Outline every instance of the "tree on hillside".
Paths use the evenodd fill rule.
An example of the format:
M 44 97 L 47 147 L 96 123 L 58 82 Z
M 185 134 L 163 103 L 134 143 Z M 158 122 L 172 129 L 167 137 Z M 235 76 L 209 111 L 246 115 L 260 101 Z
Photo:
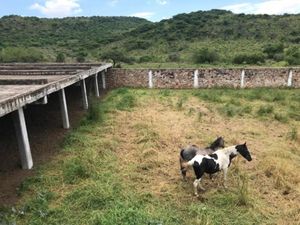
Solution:
M 117 63 L 122 63 L 120 62 L 127 63 L 132 63 L 133 59 L 129 57 L 126 57 L 124 53 L 118 50 L 110 50 L 101 54 L 100 55 L 100 59 L 105 60 L 111 60 L 113 62 L 113 66 L 115 67 Z
M 285 50 L 284 55 L 285 53 L 285 62 L 286 60 L 289 64 L 290 65 L 300 65 L 300 48 L 295 46 L 291 47 L 290 47 L 286 49 Z
M 270 43 L 264 46 L 263 51 L 266 54 L 269 59 L 276 59 L 276 55 L 281 54 L 283 53 L 284 47 L 283 43 L 279 43 L 281 42 L 277 43 Z

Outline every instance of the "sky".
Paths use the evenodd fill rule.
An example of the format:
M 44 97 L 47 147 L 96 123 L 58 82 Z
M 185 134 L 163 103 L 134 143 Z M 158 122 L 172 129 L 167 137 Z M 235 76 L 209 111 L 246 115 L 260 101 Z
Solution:
M 188 13 L 194 11 L 216 9 L 225 9 L 230 10 L 235 13 L 258 14 L 269 14 L 300 13 L 300 0 L 0 0 L 0 17 L 7 15 L 33 16 L 50 18 L 57 17 L 59 18 L 71 16 L 134 16 L 144 18 L 154 22 L 170 18 L 175 15 L 181 13 Z

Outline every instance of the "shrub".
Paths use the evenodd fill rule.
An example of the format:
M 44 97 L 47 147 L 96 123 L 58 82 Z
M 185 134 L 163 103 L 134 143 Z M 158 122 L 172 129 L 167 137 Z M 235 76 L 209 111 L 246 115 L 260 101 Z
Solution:
M 284 54 L 285 56 L 285 62 L 286 60 L 289 64 L 290 65 L 300 65 L 300 48 L 295 46 L 293 47 L 291 47 L 285 50 Z
M 153 57 L 148 55 L 144 56 L 141 56 L 139 59 L 139 61 L 140 63 L 149 62 L 153 61 Z
M 257 112 L 257 115 L 261 116 L 265 116 L 273 112 L 274 111 L 274 107 L 271 105 L 264 105 L 260 106 L 260 107 Z
M 180 54 L 178 53 L 170 53 L 168 56 L 168 61 L 173 62 L 179 62 L 180 60 Z
M 64 54 L 60 52 L 60 53 L 57 54 L 56 58 L 56 62 L 65 62 L 65 55 Z
M 213 63 L 218 61 L 219 60 L 219 56 L 216 50 L 205 48 L 201 48 L 203 49 L 196 50 L 193 54 L 192 58 L 195 64 L 196 63 Z
M 245 53 L 234 56 L 233 61 L 234 64 L 253 64 L 264 63 L 265 61 L 265 55 L 261 53 L 257 52 L 259 53 L 245 54 Z
M 138 49 L 144 50 L 148 49 L 151 45 L 151 42 L 147 41 L 139 40 L 135 40 L 137 41 L 130 41 L 124 44 L 125 47 L 127 51 L 136 50 L 140 50 Z
M 273 59 L 275 59 L 275 61 L 277 56 L 278 58 L 278 54 L 283 53 L 284 47 L 283 43 L 270 43 L 266 45 L 263 48 L 263 53 L 265 53 L 266 54 L 268 58 Z M 278 61 L 280 61 L 279 59 Z
M 97 99 L 92 99 L 91 103 L 89 107 L 87 115 L 87 119 L 90 121 L 99 122 L 99 121 L 103 121 L 103 111 L 99 103 L 98 101 L 97 103 Z
M 85 59 L 87 55 L 88 54 L 84 52 L 80 52 L 77 54 L 76 61 L 80 63 L 85 62 Z
M 34 48 L 28 48 L 12 47 L 8 47 L 3 49 L 0 51 L 0 62 L 8 63 L 13 62 L 31 62 L 31 63 L 43 61 L 44 59 L 43 55 L 41 52 Z

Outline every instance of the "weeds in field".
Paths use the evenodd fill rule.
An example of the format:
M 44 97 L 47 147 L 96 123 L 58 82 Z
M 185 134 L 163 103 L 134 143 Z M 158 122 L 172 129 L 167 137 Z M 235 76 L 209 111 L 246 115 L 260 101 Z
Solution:
M 87 169 L 83 163 L 79 158 L 74 158 L 69 160 L 64 163 L 63 172 L 64 181 L 69 184 L 73 184 L 77 183 L 80 179 L 85 179 L 89 177 L 90 175 Z
M 287 134 L 287 138 L 290 140 L 294 141 L 298 140 L 298 131 L 296 127 L 292 127 L 291 129 Z
M 150 145 L 158 145 L 159 141 L 159 134 L 156 132 L 150 127 L 146 124 L 137 124 L 136 123 L 135 128 L 137 132 L 138 138 L 137 136 L 136 143 L 139 144 L 143 144 L 143 146 Z
M 136 98 L 133 94 L 129 93 L 128 93 L 124 95 L 123 95 L 117 103 L 116 105 L 116 109 L 123 111 L 128 111 L 132 109 L 132 108 L 136 106 L 137 103 Z
M 89 108 L 86 117 L 87 120 L 93 122 L 102 122 L 104 119 L 104 112 L 98 99 L 92 99 L 90 102 Z
M 288 117 L 285 115 L 281 113 L 275 113 L 274 115 L 274 119 L 278 121 L 283 123 L 287 123 L 288 121 Z
M 178 110 L 182 110 L 183 108 L 183 104 L 188 100 L 187 96 L 180 96 L 176 104 L 176 109 Z
M 246 174 L 240 173 L 239 172 L 238 181 L 238 200 L 238 205 L 246 206 L 250 204 L 250 198 L 248 184 L 248 178 Z
M 274 109 L 275 108 L 271 105 L 264 105 L 260 106 L 256 113 L 258 116 L 266 116 L 272 113 L 273 113 Z
M 203 112 L 199 111 L 197 114 L 197 121 L 200 122 L 202 121 L 204 114 Z
M 159 95 L 165 97 L 169 97 L 171 95 L 171 91 L 168 89 L 162 89 L 164 90 L 159 90 Z

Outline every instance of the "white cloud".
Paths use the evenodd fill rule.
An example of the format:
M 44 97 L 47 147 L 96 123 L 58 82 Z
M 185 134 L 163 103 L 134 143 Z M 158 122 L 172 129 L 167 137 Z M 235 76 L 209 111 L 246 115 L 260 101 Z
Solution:
M 110 6 L 115 7 L 113 6 L 117 5 L 118 2 L 119 4 L 119 0 L 110 0 L 109 3 Z
M 82 11 L 79 3 L 77 2 L 80 0 L 46 0 L 44 5 L 42 5 L 38 3 L 34 3 L 34 4 L 30 6 L 30 9 L 35 10 L 37 10 L 44 15 L 48 17 L 62 17 L 71 16 L 78 13 Z
M 148 19 L 152 17 L 155 13 L 153 12 L 140 12 L 132 14 L 130 16 L 143 18 Z
M 168 2 L 168 0 L 156 0 L 157 3 L 161 5 L 166 5 Z
M 222 9 L 226 9 L 231 11 L 235 13 L 239 13 L 258 14 L 274 14 L 295 13 L 300 13 L 300 1 L 298 0 L 266 0 L 259 3 L 251 3 L 247 2 L 239 4 L 229 5 L 222 7 Z

